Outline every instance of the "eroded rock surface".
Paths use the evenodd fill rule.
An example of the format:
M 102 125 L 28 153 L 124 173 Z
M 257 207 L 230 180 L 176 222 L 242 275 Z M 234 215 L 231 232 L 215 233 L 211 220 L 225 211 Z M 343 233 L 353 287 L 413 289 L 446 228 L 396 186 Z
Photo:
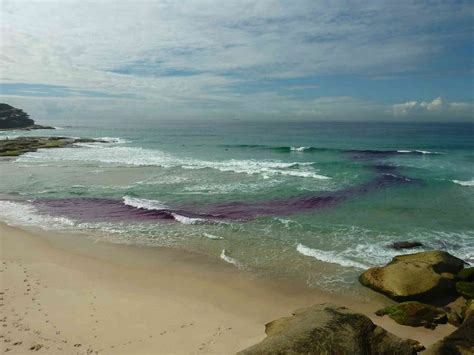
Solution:
M 415 341 L 402 339 L 373 324 L 369 318 L 361 314 L 355 313 L 346 308 L 330 304 L 315 305 L 295 311 L 292 316 L 279 319 L 266 324 L 266 331 L 267 337 L 261 342 L 240 352 L 241 355 L 268 354 L 395 354 L 414 354 L 422 349 L 421 345 Z
M 456 274 L 464 267 L 464 261 L 442 251 L 429 251 L 393 257 L 390 263 L 383 267 L 378 267 L 370 268 L 361 275 L 359 279 L 362 284 L 386 295 L 394 300 L 401 301 L 417 300 L 422 301 L 440 303 L 444 301 L 452 300 L 456 294 L 454 278 Z

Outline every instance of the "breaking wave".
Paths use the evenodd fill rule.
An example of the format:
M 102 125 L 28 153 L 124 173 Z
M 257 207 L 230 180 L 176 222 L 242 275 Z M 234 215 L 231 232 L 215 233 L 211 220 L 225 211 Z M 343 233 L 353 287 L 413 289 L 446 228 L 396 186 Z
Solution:
M 123 203 L 126 205 L 140 209 L 153 210 L 169 210 L 170 208 L 162 202 L 154 200 L 143 199 L 126 196 L 124 196 L 123 199 Z
M 302 244 L 298 244 L 296 250 L 301 254 L 307 256 L 312 257 L 320 261 L 330 263 L 337 264 L 344 267 L 353 267 L 361 269 L 366 269 L 370 267 L 366 265 L 355 261 L 354 261 L 342 256 L 338 253 L 331 251 L 325 251 L 308 247 Z
M 244 173 L 249 175 L 260 174 L 265 177 L 279 175 L 295 177 L 319 179 L 325 180 L 330 178 L 320 174 L 313 167 L 313 162 L 286 162 L 271 160 L 238 160 L 234 159 L 222 161 L 208 161 L 189 158 L 181 158 L 162 151 L 134 147 L 97 145 L 96 143 L 88 144 L 82 145 L 80 149 L 74 148 L 60 148 L 52 150 L 41 150 L 37 152 L 28 153 L 18 158 L 16 161 L 22 163 L 31 163 L 49 161 L 70 161 L 91 162 L 130 166 L 157 166 L 165 168 L 173 168 L 180 167 L 184 169 L 214 169 L 223 172 L 227 172 Z
M 68 229 L 75 226 L 75 222 L 68 218 L 40 214 L 36 208 L 27 202 L 19 202 L 0 200 L 0 216 L 3 221 L 10 225 L 19 226 L 25 226 L 38 227 L 42 229 L 49 230 L 53 229 L 54 230 Z
M 452 180 L 453 183 L 463 186 L 468 187 L 474 187 L 474 180 L 461 181 L 459 180 Z

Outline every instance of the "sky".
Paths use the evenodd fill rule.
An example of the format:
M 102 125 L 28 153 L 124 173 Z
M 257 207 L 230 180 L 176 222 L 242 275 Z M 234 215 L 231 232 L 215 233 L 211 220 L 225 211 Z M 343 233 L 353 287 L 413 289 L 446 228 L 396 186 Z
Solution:
M 1 101 L 22 108 L 37 120 L 177 119 L 373 120 L 412 121 L 474 121 L 474 1 L 336 1 L 295 0 L 289 1 L 178 0 L 132 1 L 16 1 L 0 0 L 0 75 Z

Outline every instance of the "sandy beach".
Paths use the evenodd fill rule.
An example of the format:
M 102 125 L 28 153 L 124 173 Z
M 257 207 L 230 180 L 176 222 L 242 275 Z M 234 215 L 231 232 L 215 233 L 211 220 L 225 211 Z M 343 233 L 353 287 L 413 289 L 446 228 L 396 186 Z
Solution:
M 264 280 L 219 261 L 209 260 L 200 256 L 158 248 L 140 248 L 92 241 L 79 235 L 57 235 L 40 231 L 27 231 L 0 223 L 1 249 L 1 353 L 27 353 L 34 352 L 66 354 L 195 354 L 203 353 L 232 354 L 265 338 L 264 323 L 289 314 L 292 310 L 315 303 L 330 302 L 341 304 L 368 315 L 373 321 L 399 336 L 417 339 L 427 346 L 454 330 L 450 325 L 439 326 L 436 330 L 400 326 L 388 319 L 375 316 L 372 312 L 389 301 L 380 296 L 380 302 L 363 300 L 356 301 L 295 285 L 280 282 Z

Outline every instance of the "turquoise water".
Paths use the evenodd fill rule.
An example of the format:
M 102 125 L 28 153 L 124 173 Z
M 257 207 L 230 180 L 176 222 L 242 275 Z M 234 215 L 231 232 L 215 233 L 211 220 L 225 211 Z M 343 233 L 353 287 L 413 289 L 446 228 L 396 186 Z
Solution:
M 312 287 L 337 288 L 354 284 L 362 269 L 384 263 L 399 252 L 386 246 L 393 241 L 416 240 L 426 245 L 421 250 L 434 248 L 446 250 L 474 264 L 474 128 L 472 124 L 332 123 L 254 123 L 235 121 L 223 123 L 210 122 L 202 123 L 178 122 L 107 126 L 65 126 L 55 131 L 1 132 L 2 137 L 20 135 L 53 135 L 102 138 L 108 143 L 83 144 L 68 148 L 41 150 L 18 158 L 1 161 L 0 217 L 10 223 L 59 230 L 79 230 L 96 238 L 122 243 L 179 248 L 219 258 L 236 266 L 266 276 L 299 278 Z

